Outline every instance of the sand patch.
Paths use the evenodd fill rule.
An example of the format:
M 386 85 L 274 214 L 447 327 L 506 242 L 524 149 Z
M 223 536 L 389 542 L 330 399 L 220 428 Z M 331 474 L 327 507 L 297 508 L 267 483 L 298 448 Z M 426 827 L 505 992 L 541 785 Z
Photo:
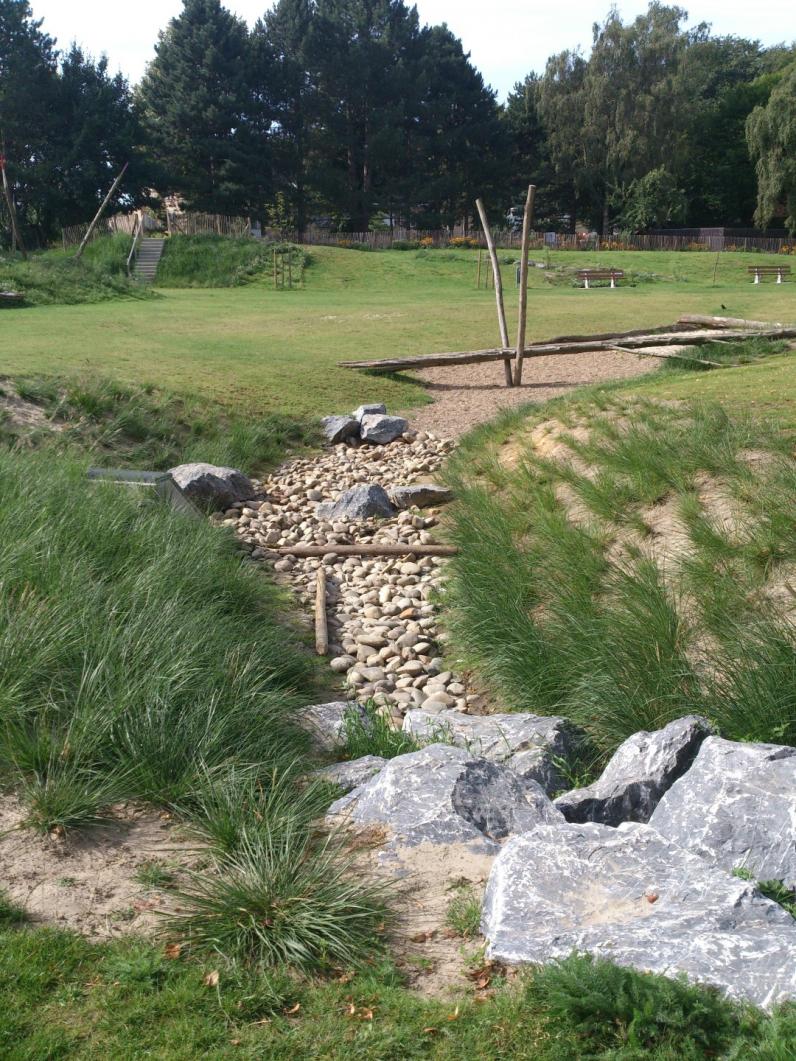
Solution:
M 159 921 L 158 911 L 167 905 L 167 895 L 140 882 L 136 875 L 149 863 L 161 864 L 178 882 L 181 874 L 202 858 L 200 847 L 168 818 L 152 810 L 127 806 L 117 809 L 117 820 L 107 826 L 71 832 L 62 838 L 43 836 L 29 829 L 17 828 L 25 815 L 18 801 L 10 797 L 0 797 L 0 886 L 14 902 L 23 907 L 33 922 L 75 930 L 91 938 L 104 939 L 130 934 L 152 934 Z

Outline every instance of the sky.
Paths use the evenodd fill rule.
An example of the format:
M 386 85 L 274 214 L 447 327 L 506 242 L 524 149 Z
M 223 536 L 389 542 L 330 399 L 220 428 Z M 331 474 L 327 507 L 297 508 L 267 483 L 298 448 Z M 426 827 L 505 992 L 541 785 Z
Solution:
M 503 101 L 515 83 L 532 71 L 541 72 L 549 55 L 579 45 L 588 52 L 593 21 L 602 21 L 610 8 L 610 0 L 557 0 L 554 6 L 529 0 L 416 0 L 422 22 L 445 23 L 461 38 L 474 63 Z M 112 71 L 120 70 L 133 82 L 138 80 L 151 56 L 157 33 L 182 7 L 181 0 L 137 0 L 125 5 L 102 0 L 30 0 L 36 18 L 44 18 L 45 28 L 65 49 L 74 39 L 93 55 L 108 54 Z M 796 25 L 785 16 L 792 0 L 692 0 L 680 0 L 691 14 L 690 24 L 710 22 L 716 34 L 746 37 L 771 44 L 796 36 Z M 270 6 L 267 0 L 227 0 L 226 6 L 252 23 Z M 618 0 L 617 6 L 626 21 L 648 8 L 646 0 Z

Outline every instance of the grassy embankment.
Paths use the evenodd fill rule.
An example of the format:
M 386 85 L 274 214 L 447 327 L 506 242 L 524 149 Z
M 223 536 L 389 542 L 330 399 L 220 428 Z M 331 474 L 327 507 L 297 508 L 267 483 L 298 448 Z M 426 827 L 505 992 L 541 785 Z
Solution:
M 450 474 L 462 498 L 453 516 L 453 537 L 463 550 L 452 566 L 451 607 L 457 645 L 509 706 L 571 717 L 586 729 L 599 762 L 630 734 L 694 711 L 707 714 L 728 738 L 796 743 L 796 652 L 794 646 L 792 573 L 796 550 L 792 510 L 796 478 L 793 456 L 796 355 L 787 352 L 746 367 L 708 372 L 669 371 L 645 382 L 604 388 L 506 417 L 496 430 L 476 432 L 456 455 Z M 767 417 L 753 415 L 762 405 Z
M 353 408 L 363 400 L 385 400 L 394 411 L 424 401 L 423 390 L 408 377 L 378 378 L 335 367 L 338 360 L 488 347 L 497 341 L 493 292 L 475 289 L 476 251 L 371 252 L 315 247 L 306 249 L 309 259 L 302 289 L 273 291 L 266 282 L 219 290 L 157 288 L 160 298 L 79 306 L 42 306 L 1 312 L 2 371 L 10 374 L 90 372 L 128 382 L 145 381 L 176 392 L 198 394 L 254 415 L 272 411 L 313 416 Z M 600 260 L 660 278 L 609 292 L 548 285 L 541 270 L 532 270 L 528 335 L 535 340 L 563 333 L 600 331 L 670 322 L 685 312 L 712 312 L 779 320 L 794 319 L 793 285 L 750 284 L 745 265 L 778 260 L 772 256 L 725 254 L 720 259 L 715 289 L 712 285 L 715 256 L 701 253 L 620 253 L 601 256 L 561 252 L 550 259 L 571 269 Z M 514 265 L 504 264 L 510 334 L 514 334 Z M 502 382 L 502 368 L 495 367 L 496 384 Z

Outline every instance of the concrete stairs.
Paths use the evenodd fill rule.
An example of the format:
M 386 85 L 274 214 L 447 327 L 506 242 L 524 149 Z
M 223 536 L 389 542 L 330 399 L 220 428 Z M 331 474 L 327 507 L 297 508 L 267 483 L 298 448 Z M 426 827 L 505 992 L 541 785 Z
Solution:
M 154 238 L 146 237 L 141 240 L 135 265 L 134 276 L 139 280 L 146 283 L 151 283 L 155 280 L 159 262 L 165 246 L 165 240 L 161 238 Z

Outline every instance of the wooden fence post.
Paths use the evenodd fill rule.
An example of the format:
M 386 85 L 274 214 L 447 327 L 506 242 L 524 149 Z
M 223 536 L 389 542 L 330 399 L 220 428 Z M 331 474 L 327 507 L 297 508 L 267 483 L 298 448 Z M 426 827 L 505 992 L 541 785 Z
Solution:
M 495 246 L 489 226 L 483 202 L 480 198 L 476 200 L 476 204 L 484 233 L 491 261 L 495 290 L 501 344 L 504 348 L 508 348 L 508 335 L 503 296 L 502 280 Z M 506 386 L 513 386 L 510 360 L 508 357 L 504 363 Z
M 533 211 L 535 195 L 535 185 L 529 185 L 524 212 L 521 251 L 519 305 L 519 316 L 515 367 L 513 380 L 514 386 L 521 386 L 526 331 L 527 301 L 528 262 L 530 238 L 530 228 Z

